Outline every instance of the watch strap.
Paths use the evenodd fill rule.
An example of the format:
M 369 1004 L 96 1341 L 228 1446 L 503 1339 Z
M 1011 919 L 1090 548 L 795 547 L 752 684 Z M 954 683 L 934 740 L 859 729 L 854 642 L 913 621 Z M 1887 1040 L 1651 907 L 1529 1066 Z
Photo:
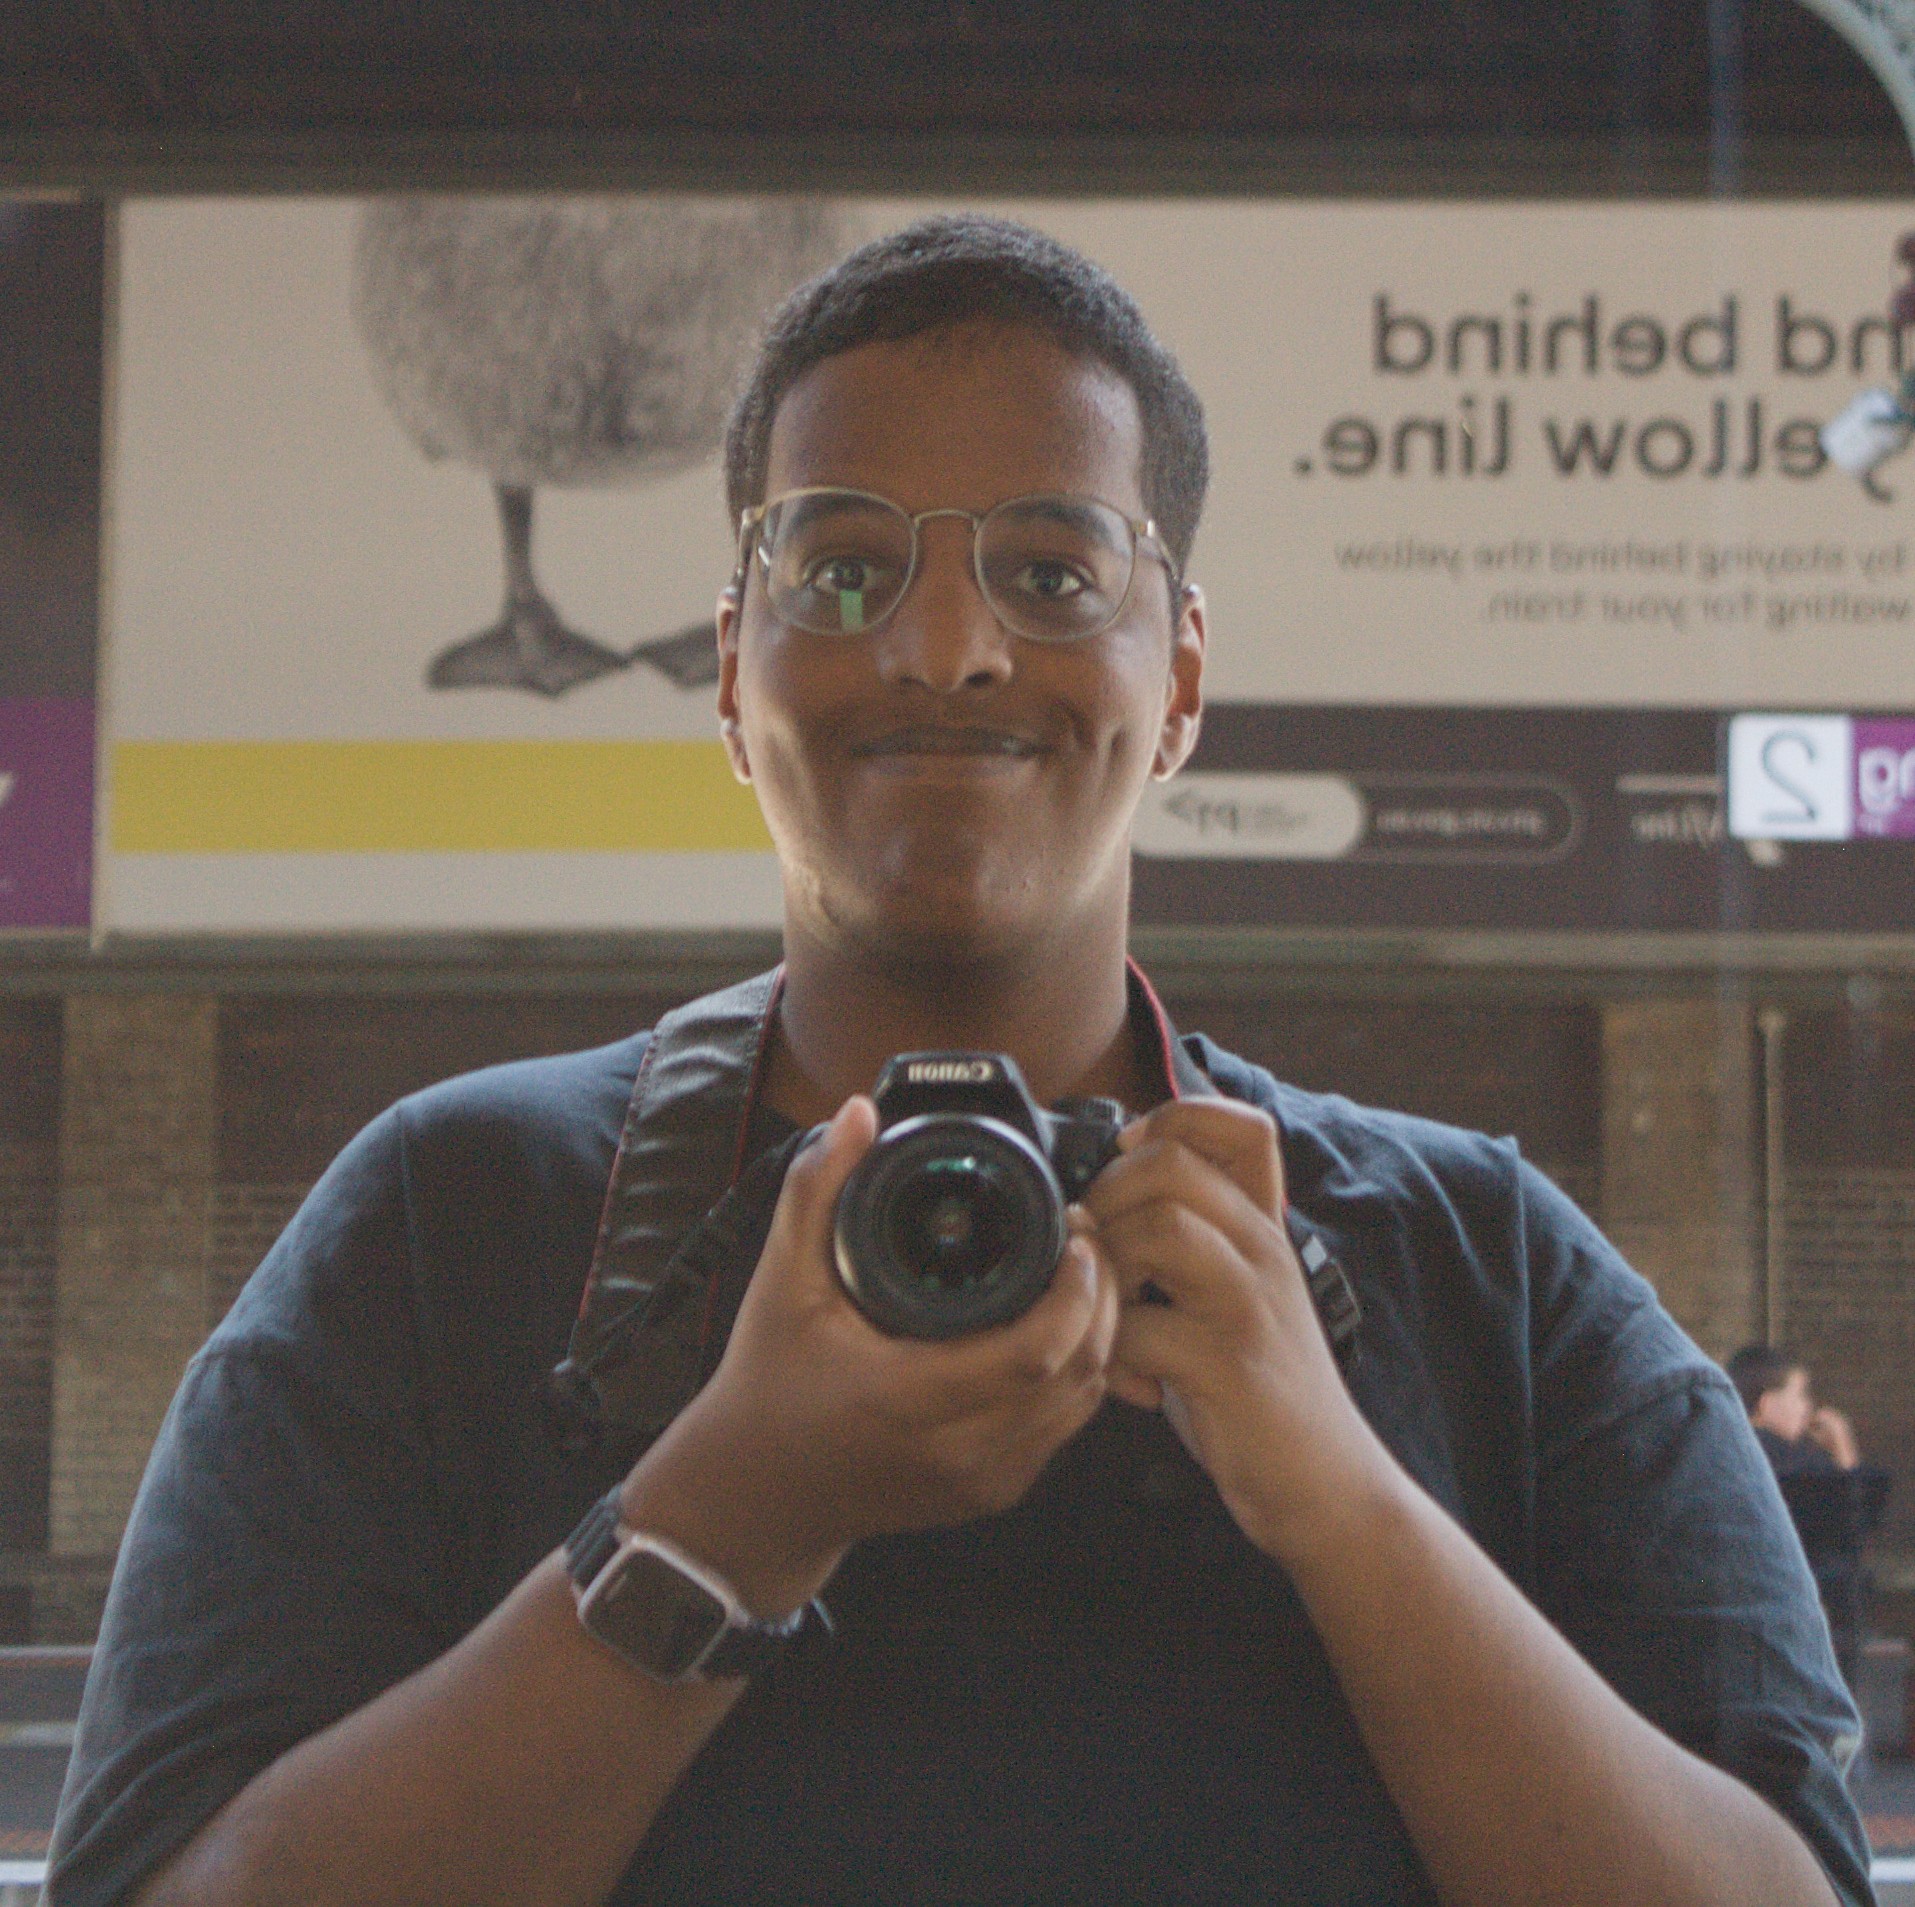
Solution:
M 823 1601 L 816 1598 L 784 1617 L 766 1622 L 750 1615 L 727 1585 L 725 1595 L 732 1609 L 726 1625 L 697 1664 L 692 1676 L 698 1680 L 743 1678 L 762 1672 L 799 1644 L 808 1650 L 829 1640 L 835 1629 Z M 615 1486 L 592 1504 L 564 1544 L 567 1568 L 580 1597 L 620 1552 L 628 1532 L 622 1522 L 621 1486 Z
M 832 1633 L 831 1621 L 821 1601 L 814 1599 L 776 1622 L 755 1620 L 726 1627 L 698 1667 L 701 1677 L 722 1679 L 754 1676 L 769 1668 L 800 1642 L 820 1642 Z
M 567 1538 L 564 1547 L 568 1570 L 575 1585 L 581 1591 L 589 1587 L 617 1551 L 619 1544 L 620 1511 L 619 1488 L 615 1487 L 594 1502 Z

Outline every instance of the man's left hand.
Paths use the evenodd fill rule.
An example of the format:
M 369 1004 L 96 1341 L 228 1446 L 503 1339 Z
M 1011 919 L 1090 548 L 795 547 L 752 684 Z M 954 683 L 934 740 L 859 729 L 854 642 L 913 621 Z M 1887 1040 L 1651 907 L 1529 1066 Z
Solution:
M 1273 1121 L 1257 1109 L 1223 1099 L 1167 1102 L 1124 1130 L 1117 1157 L 1094 1182 L 1082 1200 L 1092 1242 L 1110 1260 L 1124 1303 L 1112 1358 L 1110 1390 L 1131 1403 L 1173 1409 L 1179 1428 L 1250 1540 L 1281 1560 L 1308 1544 L 1362 1476 L 1388 1458 L 1349 1398 L 1284 1226 L 1284 1171 Z

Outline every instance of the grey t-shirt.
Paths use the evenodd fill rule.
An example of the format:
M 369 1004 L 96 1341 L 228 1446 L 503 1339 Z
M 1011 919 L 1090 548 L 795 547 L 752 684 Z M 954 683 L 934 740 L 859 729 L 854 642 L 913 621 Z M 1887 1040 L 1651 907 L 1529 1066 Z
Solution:
M 50 1866 L 54 1907 L 120 1903 L 276 1755 L 444 1653 L 550 1551 L 622 1466 L 561 1453 L 543 1420 L 541 1382 L 566 1345 L 643 1036 L 596 1051 L 495 1069 L 431 1088 L 379 1118 L 336 1161 L 186 1374 L 134 1509 L 89 1685 Z M 683 1778 L 612 1897 L 614 1903 L 873 1902 L 1429 1903 L 1435 1898 L 1291 1584 L 1242 1534 L 1159 1416 L 1110 1403 L 1009 1514 L 858 1547 L 828 1591 L 839 1637 L 825 1657 L 755 1683 Z M 1367 1310 L 1355 1398 L 1389 1448 L 1624 1697 L 1670 1735 L 1765 1794 L 1809 1840 L 1845 1903 L 1868 1901 L 1867 1851 L 1841 1776 L 1858 1734 L 1800 1551 L 1735 1394 L 1580 1212 L 1503 1142 L 1298 1091 L 1198 1040 L 1192 1049 L 1220 1088 L 1276 1114 L 1294 1204 L 1343 1261 Z

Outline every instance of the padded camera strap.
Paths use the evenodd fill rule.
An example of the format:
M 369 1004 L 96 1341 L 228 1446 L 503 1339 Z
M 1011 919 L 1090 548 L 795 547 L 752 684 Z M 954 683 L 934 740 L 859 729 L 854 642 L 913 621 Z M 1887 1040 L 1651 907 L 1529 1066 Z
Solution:
M 756 1161 L 743 1185 L 744 1148 L 782 976 L 779 968 L 666 1013 L 654 1029 L 635 1080 L 602 1211 L 594 1252 L 566 1358 L 554 1374 L 550 1396 L 562 1441 L 579 1445 L 648 1439 L 664 1428 L 704 1382 L 721 1261 L 747 1243 L 732 1231 L 751 1227 L 760 1180 L 769 1180 L 772 1201 L 797 1140 Z
M 668 1425 L 715 1369 L 746 1282 L 760 1255 L 785 1172 L 806 1135 L 796 1134 L 747 1163 L 746 1146 L 782 980 L 781 968 L 689 1003 L 659 1020 L 638 1070 L 609 1182 L 593 1256 L 566 1357 L 552 1374 L 547 1395 L 555 1433 L 568 1448 L 641 1446 Z M 1219 1091 L 1175 1032 L 1145 975 L 1130 963 L 1131 1003 L 1140 1038 L 1149 1027 L 1165 1082 L 1177 1098 L 1214 1097 Z M 1340 1356 L 1361 1314 L 1348 1318 L 1341 1333 L 1330 1321 L 1336 1305 L 1313 1256 L 1326 1261 L 1340 1302 L 1348 1283 L 1319 1243 L 1311 1251 L 1290 1215 L 1313 1289 Z

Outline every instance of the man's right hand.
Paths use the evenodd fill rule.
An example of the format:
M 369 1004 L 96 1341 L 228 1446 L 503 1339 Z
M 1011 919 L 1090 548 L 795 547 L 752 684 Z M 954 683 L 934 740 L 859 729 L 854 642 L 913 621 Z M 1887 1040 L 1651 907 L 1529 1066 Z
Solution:
M 1825 1451 L 1844 1470 L 1856 1468 L 1860 1462 L 1859 1445 L 1851 1423 L 1845 1414 L 1824 1404 L 1815 1409 L 1806 1428 L 1806 1437 Z
M 816 1594 L 848 1547 L 867 1536 L 960 1521 L 1010 1507 L 1028 1490 L 1055 1451 L 1085 1424 L 1101 1403 L 1120 1304 L 1114 1279 L 1082 1239 L 1073 1236 L 1049 1291 L 1028 1313 L 997 1329 L 941 1343 L 886 1337 L 848 1299 L 832 1267 L 832 1237 L 838 1192 L 876 1134 L 876 1110 L 868 1097 L 853 1097 L 789 1169 L 767 1242 L 720 1365 L 710 1382 L 637 1465 L 623 1492 L 627 1522 L 668 1536 L 727 1577 L 756 1614 L 774 1616 Z

